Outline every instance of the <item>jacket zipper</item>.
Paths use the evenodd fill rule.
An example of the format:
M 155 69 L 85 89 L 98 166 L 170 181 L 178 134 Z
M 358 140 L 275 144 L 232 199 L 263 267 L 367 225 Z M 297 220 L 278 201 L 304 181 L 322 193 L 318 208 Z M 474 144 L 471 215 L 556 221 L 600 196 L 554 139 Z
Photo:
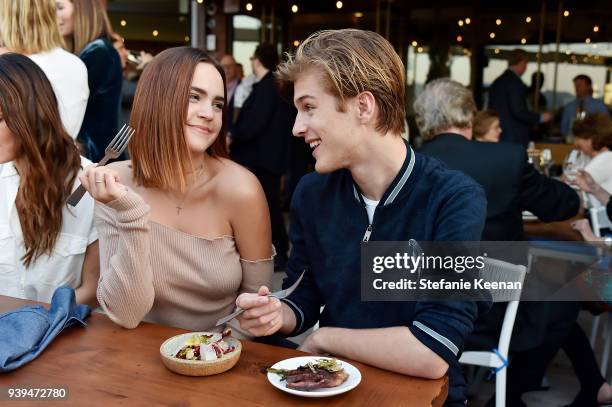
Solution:
M 368 242 L 370 238 L 372 231 L 373 227 L 372 224 L 369 224 L 367 228 L 363 237 L 362 243 L 363 242 Z

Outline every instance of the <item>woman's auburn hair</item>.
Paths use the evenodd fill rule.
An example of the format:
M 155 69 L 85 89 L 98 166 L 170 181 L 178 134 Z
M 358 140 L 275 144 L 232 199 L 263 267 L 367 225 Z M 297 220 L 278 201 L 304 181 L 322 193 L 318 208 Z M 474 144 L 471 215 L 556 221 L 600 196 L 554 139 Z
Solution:
M 91 42 L 101 37 L 111 41 L 112 28 L 106 9 L 101 0 L 70 0 L 74 6 L 73 15 L 73 33 L 68 39 L 68 50 L 74 54 L 78 55 Z
M 572 128 L 572 132 L 575 138 L 589 139 L 592 140 L 592 146 L 595 151 L 599 151 L 606 147 L 612 151 L 612 118 L 606 113 L 595 113 L 586 116 L 584 119 L 575 121 Z
M 479 111 L 474 115 L 472 130 L 473 130 L 473 139 L 479 140 L 483 138 L 487 133 L 492 124 L 497 120 L 499 120 L 499 116 L 496 111 L 491 109 Z
M 190 156 L 184 133 L 192 81 L 196 66 L 200 63 L 208 63 L 214 66 L 221 76 L 223 83 L 224 97 L 227 101 L 226 81 L 224 72 L 219 63 L 203 50 L 187 47 L 169 48 L 157 55 L 147 66 L 140 79 L 136 91 L 129 125 L 135 129 L 135 133 L 129 145 L 129 151 L 132 162 L 132 172 L 135 183 L 142 186 L 184 192 L 187 186 L 185 174 L 194 170 L 194 165 L 186 158 Z M 221 130 L 213 143 L 206 151 L 211 157 L 228 157 L 225 139 L 227 124 L 227 109 L 223 109 Z
M 64 43 L 57 26 L 55 1 L 50 0 L 0 0 L 0 39 L 4 46 L 11 51 L 27 55 L 45 52 L 59 47 L 63 47 Z
M 22 260 L 27 268 L 42 254 L 51 254 L 61 230 L 63 219 L 63 210 L 81 166 L 80 154 L 73 140 L 68 134 L 62 124 L 54 91 L 43 71 L 27 57 L 19 54 L 9 53 L 0 56 L 0 110 L 8 128 L 17 140 L 17 149 L 15 161 L 20 177 L 20 183 L 15 203 L 18 212 L 26 252 Z

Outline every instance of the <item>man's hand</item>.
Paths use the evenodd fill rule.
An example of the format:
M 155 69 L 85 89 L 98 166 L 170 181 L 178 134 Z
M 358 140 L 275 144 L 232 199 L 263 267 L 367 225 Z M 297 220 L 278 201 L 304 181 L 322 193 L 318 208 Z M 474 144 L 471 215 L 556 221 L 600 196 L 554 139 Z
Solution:
M 542 122 L 545 123 L 550 122 L 552 118 L 552 114 L 549 112 L 543 112 L 542 115 Z
M 307 337 L 303 343 L 298 349 L 298 350 L 318 355 L 329 355 L 328 351 L 324 347 L 322 341 L 326 333 L 326 328 L 320 328 Z
M 236 300 L 236 305 L 246 311 L 236 318 L 240 324 L 240 327 L 255 336 L 267 336 L 275 333 L 283 326 L 283 320 L 282 305 L 279 299 L 268 297 L 270 290 L 265 286 L 261 286 L 257 294 L 245 293 L 241 294 Z

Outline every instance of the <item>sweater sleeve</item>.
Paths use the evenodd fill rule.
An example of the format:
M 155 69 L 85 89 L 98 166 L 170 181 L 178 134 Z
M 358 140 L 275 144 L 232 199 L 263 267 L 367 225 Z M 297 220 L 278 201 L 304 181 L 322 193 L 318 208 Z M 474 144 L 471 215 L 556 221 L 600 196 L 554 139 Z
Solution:
M 124 196 L 105 205 L 96 203 L 96 225 L 99 234 L 100 248 L 100 278 L 97 291 L 97 300 L 112 321 L 126 328 L 135 328 L 142 320 L 152 307 L 155 297 L 152 271 L 150 263 L 149 218 L 150 208 L 139 195 L 130 189 Z
M 264 259 L 251 261 L 240 258 L 240 262 L 242 270 L 242 282 L 239 290 L 239 294 L 244 293 L 257 293 L 259 288 L 263 285 L 267 286 L 272 291 L 271 285 L 274 266 L 273 257 L 274 259 L 275 251 L 272 257 Z

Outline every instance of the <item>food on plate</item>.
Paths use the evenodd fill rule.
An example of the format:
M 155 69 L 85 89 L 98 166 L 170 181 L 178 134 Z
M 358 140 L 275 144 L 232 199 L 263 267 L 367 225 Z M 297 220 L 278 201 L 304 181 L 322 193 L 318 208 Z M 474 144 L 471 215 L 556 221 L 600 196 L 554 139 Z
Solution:
M 222 333 L 205 333 L 195 334 L 188 338 L 187 341 L 173 354 L 176 358 L 188 360 L 198 360 L 207 361 L 220 359 L 225 355 L 235 350 L 235 347 L 224 340 L 224 338 L 231 336 L 231 330 L 228 329 Z
M 342 367 L 342 364 L 335 359 L 319 359 L 313 362 L 311 362 L 292 370 L 268 368 L 268 372 L 278 374 L 282 376 L 281 380 L 285 380 L 287 384 L 287 388 L 304 391 L 310 391 L 325 388 L 337 387 L 346 381 L 349 376 Z

